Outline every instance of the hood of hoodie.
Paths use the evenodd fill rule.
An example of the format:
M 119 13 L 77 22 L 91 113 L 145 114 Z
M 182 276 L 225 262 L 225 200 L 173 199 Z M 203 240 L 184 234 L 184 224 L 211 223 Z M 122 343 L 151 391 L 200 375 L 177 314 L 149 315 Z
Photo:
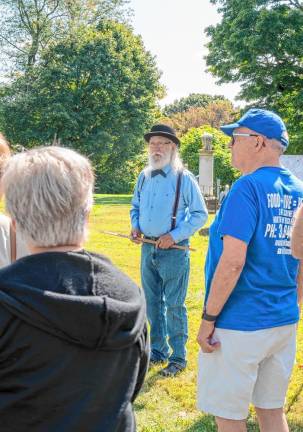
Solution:
M 77 344 L 90 349 L 101 349 L 108 350 L 125 348 L 137 342 L 145 325 L 145 303 L 143 293 L 135 283 L 111 263 L 108 259 L 101 255 L 80 251 L 82 252 L 51 252 L 27 256 L 18 260 L 12 265 L 0 270 L 0 304 L 11 312 L 15 316 L 33 326 L 71 343 Z

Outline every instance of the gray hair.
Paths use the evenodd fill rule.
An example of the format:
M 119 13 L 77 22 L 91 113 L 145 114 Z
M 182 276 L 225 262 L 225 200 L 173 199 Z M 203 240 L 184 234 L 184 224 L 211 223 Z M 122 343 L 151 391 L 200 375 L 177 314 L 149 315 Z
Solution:
M 279 155 L 281 155 L 286 151 L 286 147 L 279 141 L 275 139 L 270 139 L 266 138 L 266 139 L 270 144 L 270 146 L 271 148 L 279 153 Z
M 11 153 L 10 151 L 9 144 L 5 137 L 1 132 L 0 135 L 0 178 L 1 176 L 3 171 L 6 163 L 9 158 Z
M 90 161 L 71 149 L 54 146 L 42 147 L 12 156 L 7 165 L 2 179 L 6 201 L 6 208 L 11 217 L 16 221 L 18 229 L 25 240 L 34 246 L 46 247 L 79 244 L 85 239 L 87 218 L 93 202 L 93 195 L 94 177 Z
M 184 168 L 184 166 L 182 160 L 181 160 L 179 152 L 177 146 L 173 151 L 171 158 L 171 164 L 172 168 L 175 172 L 179 171 Z

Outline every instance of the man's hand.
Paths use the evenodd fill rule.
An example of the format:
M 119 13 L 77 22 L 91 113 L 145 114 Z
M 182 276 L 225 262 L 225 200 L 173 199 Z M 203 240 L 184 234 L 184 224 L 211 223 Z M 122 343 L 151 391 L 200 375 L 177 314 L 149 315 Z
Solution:
M 169 233 L 164 235 L 160 236 L 156 243 L 156 247 L 163 249 L 167 249 L 171 247 L 174 243 L 174 241 L 171 235 Z
M 131 235 L 131 241 L 132 241 L 137 244 L 141 244 L 143 242 L 138 241 L 137 239 L 142 237 L 142 235 L 141 231 L 136 229 L 132 229 L 131 232 L 130 237 Z
M 201 348 L 204 353 L 211 353 L 218 349 L 220 346 L 220 342 L 216 341 L 212 341 L 212 337 L 215 329 L 215 323 L 204 320 L 202 320 L 201 323 L 198 333 L 197 337 L 197 341 Z

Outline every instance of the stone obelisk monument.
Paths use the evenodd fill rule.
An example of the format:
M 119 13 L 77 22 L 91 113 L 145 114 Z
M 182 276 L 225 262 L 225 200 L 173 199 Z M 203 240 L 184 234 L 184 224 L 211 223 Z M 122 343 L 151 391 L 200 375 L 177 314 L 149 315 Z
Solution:
M 199 154 L 199 185 L 202 192 L 205 196 L 213 196 L 214 192 L 214 158 L 212 146 L 213 135 L 206 133 L 204 133 L 201 138 L 202 142 L 202 148 Z

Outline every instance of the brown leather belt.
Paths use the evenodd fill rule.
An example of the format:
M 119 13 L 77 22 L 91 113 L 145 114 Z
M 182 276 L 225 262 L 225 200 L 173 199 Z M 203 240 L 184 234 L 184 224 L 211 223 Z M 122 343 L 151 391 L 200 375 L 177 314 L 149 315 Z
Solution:
M 156 241 L 161 237 L 155 237 L 145 236 L 144 234 L 144 238 L 148 240 L 151 240 Z

